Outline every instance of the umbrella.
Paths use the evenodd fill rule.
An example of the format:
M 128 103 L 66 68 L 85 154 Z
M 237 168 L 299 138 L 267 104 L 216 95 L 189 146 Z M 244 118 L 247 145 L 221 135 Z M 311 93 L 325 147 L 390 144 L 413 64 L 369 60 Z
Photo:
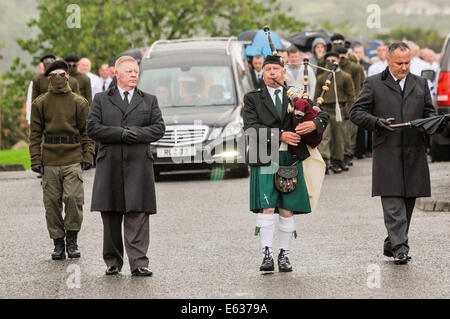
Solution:
M 334 35 L 334 32 L 329 31 L 322 29 L 316 30 L 305 30 L 294 34 L 290 36 L 287 40 L 294 44 L 302 51 L 312 51 L 312 42 L 317 38 L 322 38 L 328 43 L 330 42 L 330 38 Z
M 139 49 L 131 49 L 123 52 L 119 54 L 115 57 L 111 63 L 113 66 L 116 60 L 117 62 L 117 59 L 123 56 L 130 56 L 134 58 L 138 63 L 138 65 L 141 61 L 142 57 L 142 48 L 137 48 Z
M 251 45 L 246 46 L 245 50 L 246 56 L 254 56 L 260 53 L 264 58 L 268 55 L 272 54 L 266 34 L 263 30 L 258 30 L 255 34 L 252 41 Z M 271 38 L 274 45 L 277 50 L 282 50 L 283 48 L 279 37 L 274 31 L 270 31 Z
M 446 115 L 441 115 L 429 117 L 430 118 L 419 119 L 404 123 L 393 124 L 389 126 L 393 128 L 400 127 L 409 127 L 418 129 L 425 133 L 431 135 L 444 129 L 448 121 L 450 121 L 450 114 L 444 114 Z
M 251 41 L 253 40 L 255 36 L 258 31 L 259 30 L 248 30 L 241 32 L 238 36 L 237 34 L 237 39 L 240 41 Z

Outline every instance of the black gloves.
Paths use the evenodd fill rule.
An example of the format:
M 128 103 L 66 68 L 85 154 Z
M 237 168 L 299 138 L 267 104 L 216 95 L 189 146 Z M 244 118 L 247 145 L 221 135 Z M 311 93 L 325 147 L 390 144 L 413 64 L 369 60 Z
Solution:
M 130 130 L 125 128 L 122 133 L 121 139 L 123 143 L 124 142 L 128 144 L 133 144 L 137 142 L 137 134 L 134 132 Z
M 377 130 L 382 131 L 394 131 L 394 129 L 389 126 L 391 124 L 388 120 L 380 118 L 376 121 L 376 126 Z
M 89 170 L 91 167 L 92 166 L 88 163 L 82 162 L 81 164 L 82 170 Z
M 44 167 L 40 164 L 33 164 L 35 165 L 31 165 L 31 170 L 37 173 L 40 173 L 42 176 L 44 173 Z

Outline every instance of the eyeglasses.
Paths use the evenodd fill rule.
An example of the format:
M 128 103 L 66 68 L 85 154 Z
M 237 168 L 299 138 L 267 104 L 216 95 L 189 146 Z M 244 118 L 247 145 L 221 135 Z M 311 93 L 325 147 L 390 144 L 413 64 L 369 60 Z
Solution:
M 66 75 L 66 72 L 62 71 L 58 72 L 53 72 L 49 73 L 50 77 L 54 78 L 55 76 L 59 74 L 62 78 L 63 77 Z
M 68 62 L 68 65 L 74 67 L 72 66 L 76 66 L 76 63 L 74 62 Z

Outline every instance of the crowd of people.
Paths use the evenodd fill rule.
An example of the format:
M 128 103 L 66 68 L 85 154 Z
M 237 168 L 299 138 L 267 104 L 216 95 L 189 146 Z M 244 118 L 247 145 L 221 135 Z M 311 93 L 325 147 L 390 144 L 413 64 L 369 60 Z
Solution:
M 327 69 L 331 69 L 331 65 L 335 62 L 339 65 L 336 71 L 336 83 L 333 78 L 327 92 L 323 95 L 324 101 L 322 106 L 330 116 L 330 122 L 320 145 L 319 150 L 327 165 L 326 175 L 330 170 L 336 173 L 348 171 L 353 164 L 353 158 L 359 158 L 370 157 L 372 152 L 372 140 L 368 131 L 356 127 L 349 119 L 350 108 L 358 96 L 366 78 L 384 71 L 388 67 L 387 59 L 388 45 L 380 44 L 377 48 L 377 53 L 375 57 L 369 58 L 365 55 L 365 48 L 360 42 L 349 46 L 344 36 L 335 33 L 329 44 L 322 38 L 316 38 L 312 43 L 311 51 L 302 52 L 294 45 L 277 52 L 285 62 L 286 76 L 285 81 L 288 86 L 305 88 L 310 99 L 315 102 L 322 92 L 322 88 L 328 77 Z M 405 41 L 411 49 L 412 58 L 409 72 L 418 76 L 426 76 L 426 72 L 433 71 L 434 77 L 427 77 L 431 95 L 436 94 L 440 68 L 439 63 L 441 56 L 429 48 L 421 48 L 416 44 L 410 41 Z M 257 89 L 265 86 L 262 76 L 262 67 L 264 60 L 263 55 L 257 55 L 251 58 L 253 84 Z M 304 65 L 304 59 L 308 59 L 308 63 Z M 307 71 L 303 70 L 307 64 Z M 307 79 L 303 78 L 307 74 Z

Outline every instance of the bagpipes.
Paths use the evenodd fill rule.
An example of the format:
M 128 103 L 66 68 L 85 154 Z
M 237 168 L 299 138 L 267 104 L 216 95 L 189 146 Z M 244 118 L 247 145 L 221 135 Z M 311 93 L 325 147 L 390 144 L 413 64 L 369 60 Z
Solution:
M 334 63 L 331 71 L 323 87 L 320 95 L 317 99 L 317 104 L 313 106 L 313 101 L 309 97 L 307 90 L 309 83 L 308 69 L 309 61 L 308 59 L 304 59 L 304 89 L 296 87 L 288 87 L 285 84 L 281 83 L 275 79 L 272 79 L 273 81 L 284 88 L 290 101 L 288 108 L 288 114 L 292 113 L 292 121 L 295 129 L 297 125 L 306 121 L 311 121 L 316 117 L 320 110 L 320 107 L 324 101 L 323 96 L 329 89 L 332 77 L 338 66 L 338 64 Z M 323 134 L 317 134 L 315 131 L 301 136 L 302 140 L 311 147 L 317 147 L 321 142 Z M 264 30 L 266 33 L 269 43 L 273 55 L 278 55 L 270 36 L 270 28 L 265 25 Z

